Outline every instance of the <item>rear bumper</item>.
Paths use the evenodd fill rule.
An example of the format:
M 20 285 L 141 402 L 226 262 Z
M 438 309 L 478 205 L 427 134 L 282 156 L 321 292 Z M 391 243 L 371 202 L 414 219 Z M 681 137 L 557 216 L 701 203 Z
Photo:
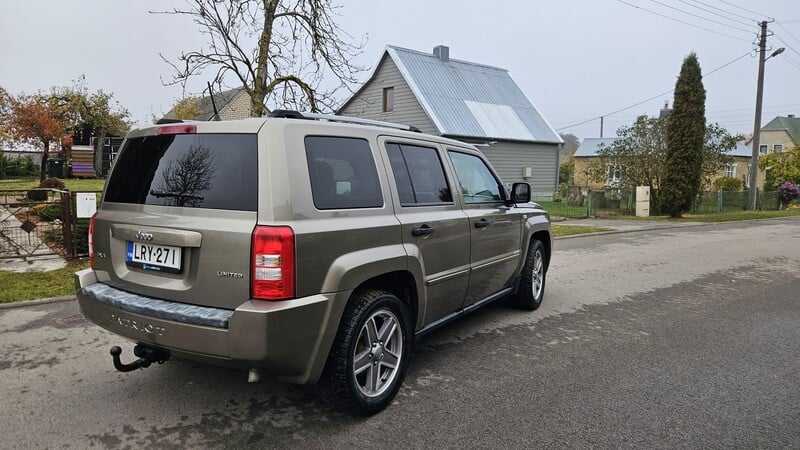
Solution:
M 247 301 L 234 310 L 192 306 L 133 294 L 99 282 L 93 270 L 89 269 L 75 273 L 78 301 L 83 314 L 92 322 L 112 332 L 137 342 L 168 349 L 174 356 L 220 365 L 238 367 L 243 369 L 258 368 L 285 381 L 296 383 L 316 382 L 320 376 L 337 329 L 342 310 L 350 293 L 320 294 L 302 298 L 277 302 Z

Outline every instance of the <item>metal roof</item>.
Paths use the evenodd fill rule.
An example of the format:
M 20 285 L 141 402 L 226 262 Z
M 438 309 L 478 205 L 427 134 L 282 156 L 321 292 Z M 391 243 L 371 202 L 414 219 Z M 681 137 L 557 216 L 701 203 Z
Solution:
M 752 150 L 748 147 L 742 142 L 737 142 L 736 147 L 727 153 L 725 153 L 729 156 L 740 157 L 745 157 L 752 158 Z
M 418 100 L 441 134 L 450 136 L 558 143 L 564 143 L 559 135 L 530 102 L 505 69 L 470 62 L 451 59 L 442 60 L 436 55 L 388 45 L 387 52 L 395 63 Z
M 800 144 L 800 119 L 792 115 L 786 116 L 777 116 L 766 125 L 761 128 L 762 131 L 767 131 L 782 130 L 787 132 L 795 143 L 796 144 Z
M 585 138 L 581 143 L 574 155 L 574 157 L 591 157 L 598 156 L 597 153 L 601 147 L 609 147 L 615 143 L 619 138 L 615 137 L 610 138 Z

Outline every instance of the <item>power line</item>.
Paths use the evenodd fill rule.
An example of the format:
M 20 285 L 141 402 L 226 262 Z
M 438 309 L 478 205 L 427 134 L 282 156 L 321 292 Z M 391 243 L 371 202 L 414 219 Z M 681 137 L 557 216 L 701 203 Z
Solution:
M 706 6 L 706 7 L 714 9 L 723 13 L 743 19 L 747 21 L 746 25 L 750 25 L 749 21 L 756 21 L 755 19 L 735 13 L 729 11 L 709 4 L 698 0 L 691 0 L 692 2 Z M 733 20 L 735 19 L 730 19 Z
M 789 36 L 797 42 L 800 43 L 800 39 L 799 41 L 792 33 L 790 33 L 788 29 L 784 27 L 782 23 L 776 21 L 775 23 L 783 29 L 786 33 Z
M 777 35 L 773 32 L 773 37 L 774 37 L 784 44 L 786 49 L 791 51 L 799 55 L 800 57 L 800 53 L 796 50 L 779 36 Z
M 737 5 L 725 0 L 719 0 L 719 1 L 728 5 L 739 9 L 756 15 L 760 17 L 769 17 L 769 16 L 762 14 L 746 8 Z
M 751 55 L 751 52 L 748 52 L 744 54 L 725 64 L 716 68 L 710 72 L 706 74 L 703 75 L 703 77 L 707 77 L 716 72 L 738 61 L 747 56 Z
M 749 26 L 751 23 L 728 17 L 721 14 L 705 8 L 690 3 L 686 0 L 679 0 L 680 2 L 692 7 L 708 13 L 731 21 L 737 23 Z M 697 3 L 704 4 L 701 2 L 695 2 Z
M 739 31 L 750 33 L 750 30 L 746 30 L 730 25 L 711 19 L 695 14 L 673 6 L 669 5 L 657 0 L 649 0 L 652 2 L 667 8 L 672 9 L 677 11 L 703 20 L 730 28 Z
M 628 2 L 624 0 L 616 0 L 619 2 L 634 8 L 643 10 L 644 11 L 666 19 L 670 20 L 686 25 L 713 33 L 719 35 L 746 42 L 752 42 L 742 38 L 720 32 L 698 25 L 694 24 L 672 17 L 650 10 Z
M 674 92 L 674 88 L 644 100 L 636 103 L 609 113 L 589 119 L 570 125 L 559 128 L 555 131 L 560 131 L 586 124 L 599 119 L 602 117 L 610 116 L 646 103 L 663 96 Z M 703 75 L 704 78 L 709 76 L 718 71 L 738 61 L 751 54 L 751 52 L 748 52 L 709 72 Z
M 800 63 L 799 63 L 795 60 L 787 55 L 785 58 L 790 64 L 799 70 L 800 70 Z

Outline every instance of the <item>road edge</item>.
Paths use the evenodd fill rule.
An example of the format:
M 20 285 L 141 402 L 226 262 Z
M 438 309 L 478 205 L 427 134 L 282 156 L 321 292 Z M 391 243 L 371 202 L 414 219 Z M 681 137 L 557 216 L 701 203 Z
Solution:
M 73 300 L 77 300 L 75 295 L 69 295 L 67 296 L 63 296 L 37 299 L 33 300 L 27 300 L 0 304 L 0 310 L 11 309 L 22 307 L 62 302 Z

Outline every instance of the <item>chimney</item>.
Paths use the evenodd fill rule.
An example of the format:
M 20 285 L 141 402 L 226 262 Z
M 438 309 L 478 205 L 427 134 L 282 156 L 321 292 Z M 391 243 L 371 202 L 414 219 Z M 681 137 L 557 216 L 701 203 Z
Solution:
M 437 58 L 443 62 L 448 62 L 449 60 L 449 47 L 443 45 L 439 45 L 435 47 L 434 46 L 433 53 Z

